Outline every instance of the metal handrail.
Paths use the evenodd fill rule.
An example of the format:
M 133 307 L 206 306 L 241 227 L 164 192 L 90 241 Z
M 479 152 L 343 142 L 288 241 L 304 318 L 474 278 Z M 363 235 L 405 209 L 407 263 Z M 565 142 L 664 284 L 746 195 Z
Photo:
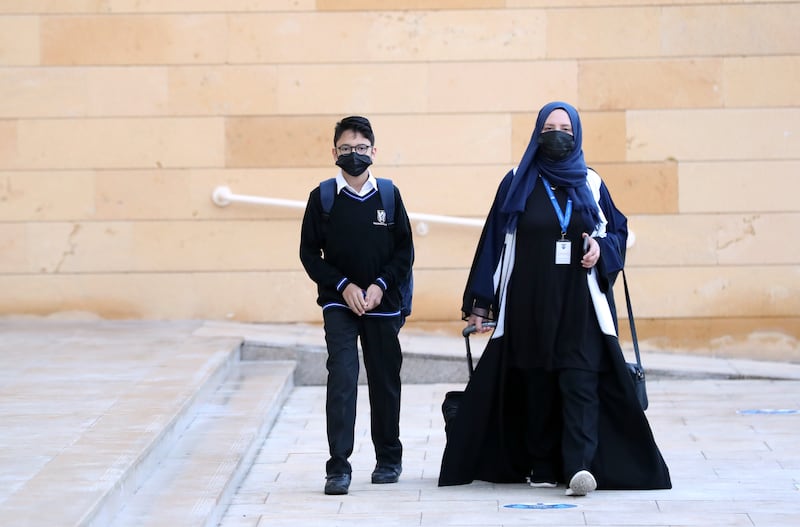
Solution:
M 294 200 L 235 194 L 226 186 L 217 186 L 212 193 L 212 201 L 221 208 L 233 203 L 244 203 L 305 209 L 306 202 Z M 410 220 L 418 222 L 416 229 L 418 234 L 426 235 L 429 230 L 426 222 L 474 227 L 483 227 L 485 221 L 479 219 L 409 212 L 408 216 Z M 626 247 L 631 248 L 635 244 L 636 236 L 633 230 L 629 226 Z
M 226 186 L 217 186 L 212 193 L 212 201 L 220 207 L 224 207 L 232 203 L 245 203 L 261 205 L 283 206 L 284 207 L 304 209 L 307 203 L 301 201 L 245 195 L 235 194 Z
M 212 201 L 221 208 L 233 203 L 244 203 L 260 205 L 277 206 L 301 209 L 305 209 L 307 203 L 302 201 L 247 195 L 235 194 L 226 186 L 217 186 L 212 193 Z M 408 212 L 409 220 L 420 222 L 417 225 L 417 233 L 424 235 L 429 231 L 426 222 L 475 227 L 483 227 L 485 220 L 432 214 Z

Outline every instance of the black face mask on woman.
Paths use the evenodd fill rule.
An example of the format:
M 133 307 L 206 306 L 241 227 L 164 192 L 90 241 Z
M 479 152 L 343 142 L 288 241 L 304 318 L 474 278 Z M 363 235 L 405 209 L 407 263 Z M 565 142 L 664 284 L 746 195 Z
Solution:
M 566 158 L 573 150 L 575 145 L 574 138 L 571 134 L 561 131 L 549 131 L 541 134 L 538 140 L 539 148 L 543 156 L 552 161 L 560 161 Z
M 351 152 L 351 153 L 339 156 L 336 163 L 344 172 L 352 176 L 357 177 L 364 173 L 372 163 L 372 159 L 369 155 L 359 154 L 355 152 Z

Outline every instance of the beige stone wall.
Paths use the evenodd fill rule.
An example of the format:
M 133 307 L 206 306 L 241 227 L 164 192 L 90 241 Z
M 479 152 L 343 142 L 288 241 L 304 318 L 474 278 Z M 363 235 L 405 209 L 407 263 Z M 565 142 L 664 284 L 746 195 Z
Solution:
M 297 261 L 300 210 L 237 204 L 220 209 L 211 202 L 212 189 L 225 184 L 235 192 L 304 201 L 314 184 L 333 173 L 330 152 L 333 123 L 347 114 L 366 114 L 373 122 L 379 151 L 374 173 L 395 179 L 410 211 L 483 218 L 500 179 L 521 157 L 540 105 L 555 98 L 573 102 L 583 114 L 586 160 L 603 176 L 637 236 L 627 266 L 641 331 L 650 343 L 713 351 L 738 347 L 758 356 L 766 342 L 784 358 L 800 358 L 800 250 L 795 239 L 800 229 L 800 1 L 517 0 L 0 0 L 0 314 L 38 314 L 85 310 L 109 318 L 320 321 L 313 286 Z M 417 234 L 415 322 L 458 320 L 461 291 L 479 232 L 474 228 L 430 225 L 427 235 Z

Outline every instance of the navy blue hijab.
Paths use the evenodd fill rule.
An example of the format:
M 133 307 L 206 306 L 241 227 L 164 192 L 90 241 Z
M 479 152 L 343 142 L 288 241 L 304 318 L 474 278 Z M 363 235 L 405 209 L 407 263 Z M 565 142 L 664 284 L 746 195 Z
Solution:
M 515 229 L 519 214 L 524 211 L 526 202 L 540 174 L 547 179 L 550 184 L 565 188 L 573 203 L 574 210 L 580 213 L 585 222 L 587 231 L 591 233 L 600 222 L 598 206 L 587 183 L 587 170 L 582 149 L 582 128 L 578 112 L 573 106 L 564 102 L 557 101 L 546 104 L 539 112 L 535 127 L 528 146 L 520 162 L 500 211 L 509 215 L 506 231 L 511 232 Z M 564 160 L 552 161 L 537 153 L 539 148 L 538 141 L 547 118 L 555 109 L 561 109 L 567 112 L 571 122 L 575 148 Z

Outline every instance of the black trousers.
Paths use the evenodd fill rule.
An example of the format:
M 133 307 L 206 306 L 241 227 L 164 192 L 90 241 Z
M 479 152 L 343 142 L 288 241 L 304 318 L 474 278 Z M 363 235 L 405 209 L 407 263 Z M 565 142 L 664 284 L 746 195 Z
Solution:
M 368 385 L 371 420 L 371 436 L 375 450 L 377 463 L 381 465 L 400 465 L 402 460 L 402 445 L 399 438 L 399 426 L 401 391 L 400 373 L 402 362 L 402 356 L 398 335 L 401 324 L 400 317 L 366 316 L 359 317 L 347 309 L 329 308 L 323 312 L 325 335 L 328 353 L 327 366 L 328 373 L 326 403 L 327 432 L 330 457 L 326 464 L 327 475 L 351 473 L 351 466 L 348 460 L 353 451 L 359 367 L 357 342 L 360 338 Z
M 549 372 L 542 369 L 524 369 L 526 400 L 525 444 L 531 460 L 531 476 L 534 481 L 568 481 L 578 471 L 591 469 L 597 447 L 599 409 L 598 382 L 599 377 L 597 372 L 576 369 L 566 369 Z

